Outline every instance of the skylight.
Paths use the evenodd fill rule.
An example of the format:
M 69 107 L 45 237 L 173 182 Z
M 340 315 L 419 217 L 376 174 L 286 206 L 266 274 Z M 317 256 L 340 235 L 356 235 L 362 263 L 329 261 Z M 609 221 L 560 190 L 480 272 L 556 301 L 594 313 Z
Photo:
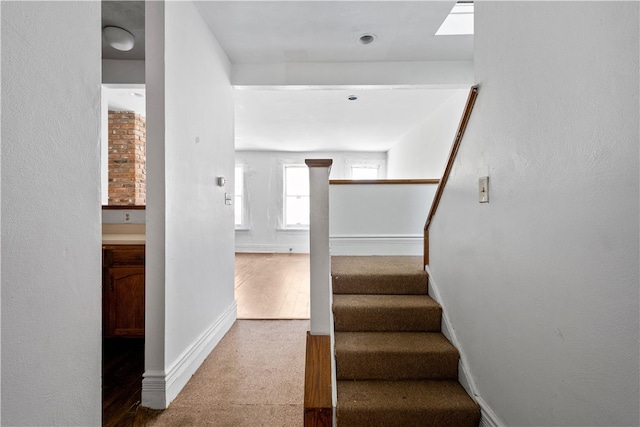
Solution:
M 474 34 L 474 5 L 472 1 L 458 1 L 454 6 L 436 33 L 437 36 L 444 35 L 470 35 Z

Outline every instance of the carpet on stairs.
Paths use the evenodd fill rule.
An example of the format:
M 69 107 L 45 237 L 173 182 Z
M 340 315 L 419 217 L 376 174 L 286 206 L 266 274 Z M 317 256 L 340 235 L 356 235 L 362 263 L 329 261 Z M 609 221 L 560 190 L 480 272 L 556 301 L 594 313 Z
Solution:
M 428 296 L 428 284 L 421 257 L 332 256 L 331 270 L 334 298 L 335 354 L 338 384 L 337 423 L 342 427 L 377 426 L 478 426 L 480 418 L 479 406 L 472 400 L 457 380 L 458 374 L 459 353 L 440 331 L 442 311 L 440 305 Z

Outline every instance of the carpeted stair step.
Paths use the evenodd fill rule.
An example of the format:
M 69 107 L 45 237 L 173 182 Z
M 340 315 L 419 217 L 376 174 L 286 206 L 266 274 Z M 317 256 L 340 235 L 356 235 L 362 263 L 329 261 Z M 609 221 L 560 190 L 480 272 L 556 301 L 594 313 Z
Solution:
M 418 331 L 435 332 L 440 331 L 441 315 L 442 311 L 440 305 L 426 295 L 373 295 L 339 294 L 334 296 L 333 303 L 333 310 L 335 321 L 335 331 Z
M 458 366 L 459 354 L 457 350 L 441 333 L 425 332 L 335 332 L 335 350 L 337 378 L 347 380 L 365 380 L 369 379 L 380 380 L 430 379 L 456 379 Z
M 334 256 L 331 260 L 331 270 L 333 290 L 333 294 L 427 294 L 427 276 L 422 265 L 422 257 L 394 256 Z
M 338 399 L 337 412 L 337 422 L 339 426 L 348 427 L 373 426 L 386 427 L 400 426 L 407 427 L 413 426 L 430 427 L 477 427 L 480 420 L 480 411 L 478 406 L 467 394 L 457 381 L 338 381 L 337 386 Z

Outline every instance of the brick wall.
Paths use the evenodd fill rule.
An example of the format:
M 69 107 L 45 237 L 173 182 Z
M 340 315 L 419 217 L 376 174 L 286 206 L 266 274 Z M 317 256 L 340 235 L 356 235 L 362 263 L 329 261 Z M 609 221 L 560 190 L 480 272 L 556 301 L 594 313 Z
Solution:
M 146 125 L 145 118 L 133 112 L 125 111 L 109 111 L 109 167 L 108 174 L 109 190 L 108 205 L 146 205 Z

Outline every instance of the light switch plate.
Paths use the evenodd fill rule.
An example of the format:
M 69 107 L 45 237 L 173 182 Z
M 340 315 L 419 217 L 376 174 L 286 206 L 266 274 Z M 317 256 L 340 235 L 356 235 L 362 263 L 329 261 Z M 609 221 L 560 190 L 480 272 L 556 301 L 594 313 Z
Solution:
M 231 193 L 225 193 L 225 205 L 232 205 L 232 201 L 233 197 Z
M 482 203 L 488 203 L 489 201 L 489 176 L 479 177 L 479 202 Z

